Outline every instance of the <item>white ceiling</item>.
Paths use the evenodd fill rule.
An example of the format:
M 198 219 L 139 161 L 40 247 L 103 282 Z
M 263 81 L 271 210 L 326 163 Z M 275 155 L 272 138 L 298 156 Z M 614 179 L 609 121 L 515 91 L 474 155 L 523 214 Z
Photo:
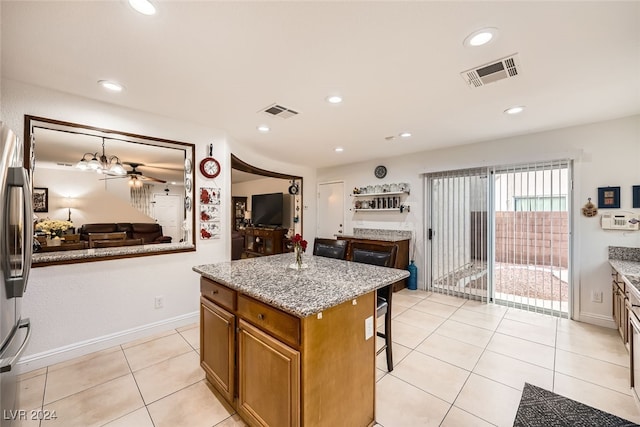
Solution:
M 279 160 L 316 167 L 336 165 L 552 129 L 640 113 L 640 2 L 394 2 L 215 2 L 157 1 L 158 14 L 149 18 L 133 11 L 124 0 L 99 2 L 2 2 L 2 77 L 226 130 L 234 140 Z M 458 73 L 514 53 L 519 53 L 522 73 L 518 77 L 471 89 Z M 461 43 L 468 34 L 485 26 L 498 27 L 500 36 L 488 46 L 470 49 Z M 287 119 L 268 117 L 258 111 L 275 102 L 301 112 L 298 116 Z M 95 83 L 106 78 L 121 81 L 127 89 L 119 94 L 107 93 Z M 525 113 L 508 117 L 502 111 L 513 105 L 526 105 Z M 340 105 L 329 105 L 324 99 L 337 92 L 346 100 Z M 406 130 L 412 132 L 412 138 L 388 141 L 384 138 Z M 264 123 L 271 126 L 270 134 L 260 134 L 255 127 Z M 345 147 L 344 153 L 334 153 L 335 146 Z

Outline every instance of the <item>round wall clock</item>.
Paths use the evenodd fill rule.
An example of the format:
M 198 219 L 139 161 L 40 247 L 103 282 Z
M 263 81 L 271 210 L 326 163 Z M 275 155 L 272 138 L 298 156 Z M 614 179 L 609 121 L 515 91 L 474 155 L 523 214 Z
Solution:
M 207 157 L 202 159 L 200 163 L 200 173 L 207 178 L 214 178 L 218 176 L 220 172 L 220 165 L 218 161 L 212 157 Z
M 214 178 L 218 176 L 221 170 L 219 162 L 214 158 L 212 157 L 213 153 L 213 144 L 209 144 L 208 149 L 208 156 L 201 160 L 199 167 L 202 175 L 207 178 Z
M 374 174 L 377 178 L 381 179 L 385 177 L 387 173 L 387 170 L 385 166 L 381 165 L 378 165 L 374 170 Z

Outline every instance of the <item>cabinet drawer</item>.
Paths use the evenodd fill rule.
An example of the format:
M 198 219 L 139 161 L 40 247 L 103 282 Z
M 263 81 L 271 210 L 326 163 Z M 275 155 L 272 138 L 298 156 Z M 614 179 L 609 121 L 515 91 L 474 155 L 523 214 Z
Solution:
M 297 347 L 300 345 L 300 319 L 296 317 L 274 308 L 241 294 L 238 297 L 238 314 L 260 328 L 272 334 L 288 344 Z
M 237 292 L 224 286 L 203 277 L 202 276 L 200 281 L 201 287 L 201 292 L 202 296 L 232 311 L 235 311 L 236 304 Z

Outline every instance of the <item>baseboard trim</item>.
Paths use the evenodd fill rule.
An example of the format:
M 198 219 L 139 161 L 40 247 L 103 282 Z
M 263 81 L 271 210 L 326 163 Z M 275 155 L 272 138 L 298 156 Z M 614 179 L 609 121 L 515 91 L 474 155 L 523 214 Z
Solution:
M 51 350 L 22 357 L 16 365 L 16 369 L 18 374 L 27 372 L 82 356 L 90 353 L 126 343 L 141 338 L 181 327 L 199 321 L 199 312 L 198 311 L 125 330 L 60 347 Z
M 616 329 L 617 327 L 612 317 L 600 314 L 590 313 L 581 312 L 576 320 L 576 318 L 573 319 L 575 320 L 586 323 L 613 329 Z

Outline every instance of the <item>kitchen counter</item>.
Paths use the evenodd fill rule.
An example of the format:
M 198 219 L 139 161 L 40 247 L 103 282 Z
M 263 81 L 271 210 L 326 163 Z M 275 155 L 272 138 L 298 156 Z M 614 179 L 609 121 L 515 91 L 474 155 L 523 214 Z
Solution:
M 34 252 L 32 258 L 32 263 L 34 267 L 72 262 L 79 262 L 91 260 L 95 258 L 129 256 L 134 256 L 138 254 L 157 253 L 170 252 L 189 248 L 193 248 L 193 245 L 185 243 L 164 243 L 159 244 L 128 246 L 105 248 L 99 248 L 63 251 L 41 252 Z
M 609 264 L 621 275 L 623 280 L 629 285 L 636 298 L 640 300 L 640 248 L 617 247 L 611 246 L 609 248 Z
M 609 262 L 612 267 L 620 274 L 625 282 L 626 283 L 631 286 L 631 290 L 635 293 L 637 299 L 640 299 L 640 261 L 630 261 L 614 259 L 610 259 Z
M 408 277 L 407 271 L 304 254 L 303 262 L 308 267 L 300 270 L 289 268 L 295 261 L 295 253 L 275 255 L 195 266 L 193 270 L 201 275 L 200 322 L 200 360 L 207 379 L 248 425 L 318 427 L 341 425 L 359 427 L 375 425 L 376 333 L 376 289 Z
M 291 253 L 195 266 L 193 270 L 208 278 L 297 317 L 302 318 L 318 313 L 408 277 L 409 273 L 405 270 L 393 269 L 304 254 L 303 261 L 308 267 L 301 270 L 290 269 L 289 265 L 295 262 L 295 255 Z

